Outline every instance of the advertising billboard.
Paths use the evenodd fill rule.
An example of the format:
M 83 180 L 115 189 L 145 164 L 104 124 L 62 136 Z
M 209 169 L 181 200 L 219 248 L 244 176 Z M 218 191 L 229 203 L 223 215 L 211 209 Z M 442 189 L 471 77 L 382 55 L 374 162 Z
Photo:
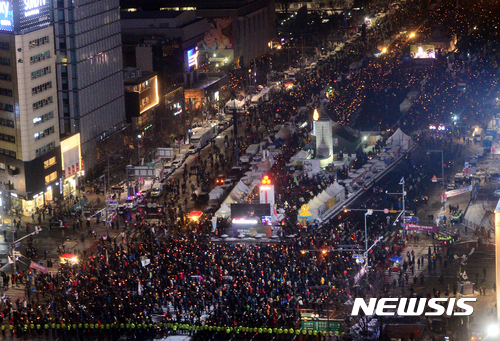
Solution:
M 19 30 L 22 32 L 26 32 L 31 30 L 40 28 L 46 26 L 50 23 L 50 12 L 51 14 L 50 0 L 19 0 Z
M 0 31 L 13 31 L 13 10 L 12 1 L 8 0 L 2 0 L 4 1 L 0 1 Z
M 435 46 L 433 45 L 410 45 L 410 54 L 411 58 L 420 59 L 432 59 L 436 58 L 435 50 Z
M 198 67 L 198 53 L 197 49 L 191 49 L 187 51 L 187 56 L 188 72 L 190 72 L 196 70 Z
M 231 218 L 233 237 L 237 237 L 241 235 L 248 237 L 255 237 L 259 235 L 267 238 L 271 237 L 271 213 L 269 204 L 231 204 Z
M 199 42 L 198 46 L 199 50 L 218 50 L 233 49 L 233 17 L 222 17 L 220 18 L 208 18 L 210 29 L 205 32 L 204 39 Z

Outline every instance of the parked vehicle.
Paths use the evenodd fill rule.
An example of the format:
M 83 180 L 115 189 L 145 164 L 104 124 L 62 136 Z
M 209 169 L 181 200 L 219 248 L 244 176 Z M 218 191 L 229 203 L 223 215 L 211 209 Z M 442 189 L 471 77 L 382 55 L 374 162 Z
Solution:
M 213 136 L 213 129 L 211 128 L 207 128 L 199 127 L 201 128 L 196 128 L 192 129 L 192 134 L 190 139 L 190 143 L 191 145 L 197 147 L 195 148 L 201 149 L 205 147 L 209 142 Z

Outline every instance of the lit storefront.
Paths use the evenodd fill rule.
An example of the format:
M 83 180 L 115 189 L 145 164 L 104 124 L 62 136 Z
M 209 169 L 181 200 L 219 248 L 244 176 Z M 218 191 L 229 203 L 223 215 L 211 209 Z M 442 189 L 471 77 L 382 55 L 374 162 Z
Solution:
M 62 182 L 59 189 L 65 198 L 76 194 L 80 184 L 79 179 L 84 176 L 83 161 L 81 157 L 80 134 L 78 133 L 61 141 L 62 172 Z

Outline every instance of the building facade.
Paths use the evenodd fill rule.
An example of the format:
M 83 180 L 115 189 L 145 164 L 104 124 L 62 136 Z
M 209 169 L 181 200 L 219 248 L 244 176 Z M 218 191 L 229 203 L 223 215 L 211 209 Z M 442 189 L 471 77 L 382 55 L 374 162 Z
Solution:
M 55 66 L 54 36 L 51 22 L 49 1 L 0 1 L 0 88 L 0 181 L 2 185 L 2 202 L 5 208 L 28 213 L 58 199 L 61 193 L 59 186 L 61 172 L 59 128 L 57 118 L 58 108 Z
M 112 135 L 120 132 L 125 124 L 124 90 L 123 86 L 121 38 L 119 4 L 119 0 L 96 1 L 92 0 L 53 0 L 53 8 L 57 79 L 59 99 L 59 109 L 58 114 L 62 137 L 80 133 L 82 154 L 85 167 L 89 169 L 95 165 L 98 159 L 113 151 L 100 145 Z M 116 148 L 123 146 L 119 144 Z

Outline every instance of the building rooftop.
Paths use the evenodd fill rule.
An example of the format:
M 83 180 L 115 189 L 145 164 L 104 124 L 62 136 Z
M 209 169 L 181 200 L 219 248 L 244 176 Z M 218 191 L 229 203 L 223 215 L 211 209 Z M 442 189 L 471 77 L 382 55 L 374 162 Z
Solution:
M 143 82 L 152 78 L 158 73 L 154 72 L 145 72 L 140 70 L 140 69 L 129 67 L 128 67 L 124 69 L 124 84 L 127 85 L 137 85 L 143 83 Z
M 237 9 L 256 1 L 258 0 L 219 0 L 215 1 L 197 0 L 183 0 L 181 3 L 177 0 L 150 0 L 146 1 L 138 0 L 120 0 L 122 11 L 124 13 L 123 9 L 132 8 L 140 9 L 143 11 L 156 11 L 162 8 L 176 8 L 183 9 L 191 7 L 198 9 Z
M 146 19 L 161 18 L 172 19 L 176 18 L 183 13 L 183 11 L 163 10 L 165 11 L 159 10 L 150 10 L 142 11 L 144 10 L 130 11 L 131 12 L 122 10 L 120 14 L 121 19 Z

